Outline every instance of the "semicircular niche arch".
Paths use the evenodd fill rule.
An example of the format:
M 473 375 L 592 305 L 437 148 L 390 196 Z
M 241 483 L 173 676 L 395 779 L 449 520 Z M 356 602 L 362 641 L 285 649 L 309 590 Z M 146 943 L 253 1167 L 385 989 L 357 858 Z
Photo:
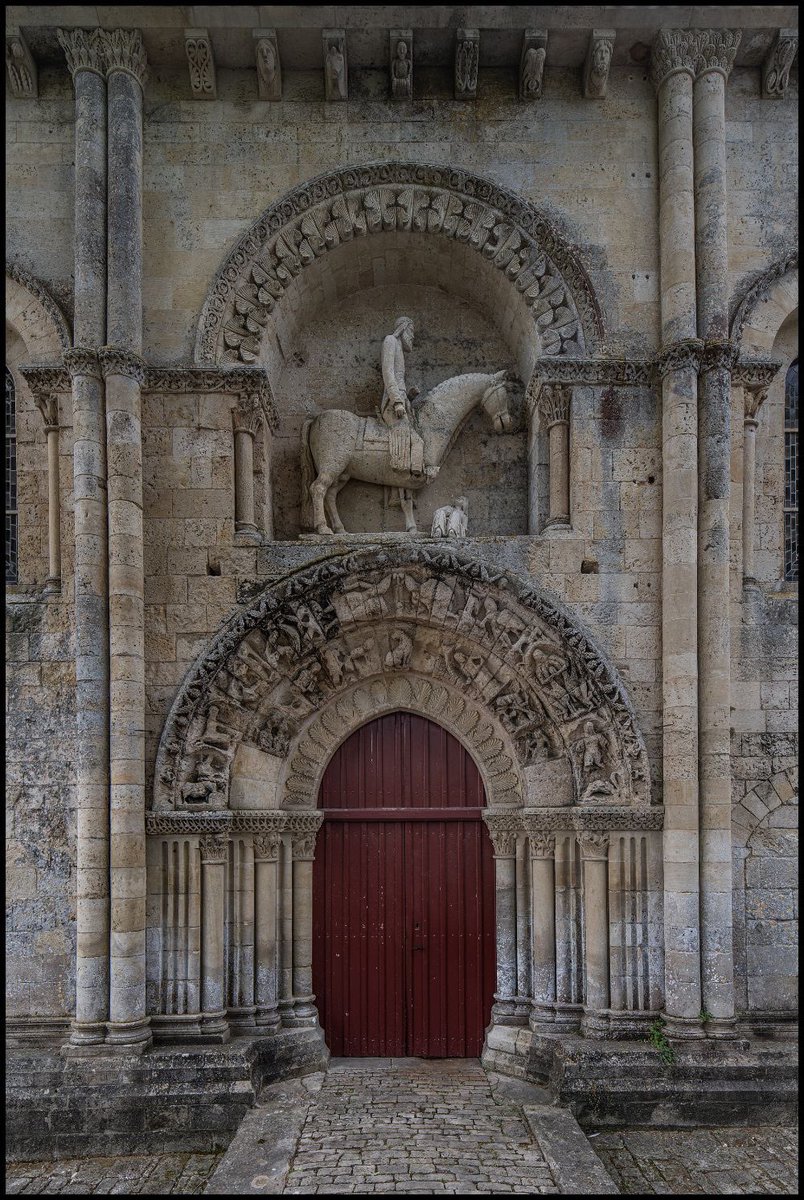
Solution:
M 153 799 L 155 810 L 218 811 L 229 807 L 231 766 L 240 746 L 250 746 L 273 758 L 279 786 L 275 807 L 315 809 L 319 772 L 341 739 L 376 712 L 404 708 L 443 720 L 475 757 L 488 789 L 490 806 L 506 808 L 557 801 L 531 799 L 534 783 L 556 764 L 570 783 L 565 803 L 642 806 L 651 802 L 646 750 L 632 706 L 615 668 L 562 608 L 520 577 L 493 569 L 452 550 L 412 545 L 332 556 L 267 587 L 248 609 L 237 611 L 187 673 L 165 723 L 157 755 Z
M 286 303 L 293 304 L 298 284 L 310 267 L 324 260 L 332 250 L 379 234 L 437 235 L 475 253 L 483 265 L 501 274 L 531 326 L 527 340 L 543 354 L 580 355 L 603 335 L 602 317 L 592 286 L 576 252 L 551 222 L 527 201 L 478 176 L 445 167 L 400 163 L 348 167 L 316 178 L 296 188 L 266 210 L 233 249 L 217 273 L 201 313 L 194 358 L 198 364 L 259 362 L 274 322 Z M 519 354 L 520 373 L 529 374 L 526 353 Z

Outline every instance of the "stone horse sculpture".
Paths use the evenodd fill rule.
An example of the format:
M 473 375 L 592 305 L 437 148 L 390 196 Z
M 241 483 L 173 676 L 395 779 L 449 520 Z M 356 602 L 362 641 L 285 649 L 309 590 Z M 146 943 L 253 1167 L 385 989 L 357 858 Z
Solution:
M 301 473 L 302 477 L 302 526 L 321 534 L 343 533 L 344 528 L 337 511 L 336 500 L 339 491 L 350 478 L 398 488 L 408 533 L 417 532 L 413 508 L 413 493 L 435 477 L 469 415 L 480 406 L 492 420 L 495 432 L 506 432 L 512 427 L 508 407 L 508 372 L 503 370 L 493 374 L 479 373 L 464 374 L 444 381 L 427 393 L 417 409 L 417 421 L 423 441 L 423 471 L 416 473 L 392 468 L 389 447 L 390 429 L 379 420 L 338 409 L 327 410 L 306 421 L 302 429 Z

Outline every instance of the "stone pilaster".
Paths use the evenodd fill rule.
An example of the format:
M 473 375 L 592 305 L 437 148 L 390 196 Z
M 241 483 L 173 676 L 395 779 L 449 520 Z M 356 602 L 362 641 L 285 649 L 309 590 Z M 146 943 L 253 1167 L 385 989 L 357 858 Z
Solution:
M 275 1031 L 280 1025 L 277 1003 L 278 963 L 278 907 L 277 903 L 279 850 L 281 846 L 281 831 L 277 829 L 254 835 L 255 896 L 255 1020 L 257 1025 L 267 1032 Z
M 664 833 L 664 891 L 666 1008 L 672 1033 L 701 1032 L 698 1020 L 701 1004 L 699 890 L 697 587 L 698 446 L 697 371 L 700 346 L 697 341 L 693 129 L 693 85 L 697 61 L 696 34 L 685 30 L 661 30 L 653 44 L 652 71 L 658 94 L 660 204 L 659 208 L 662 353 L 659 364 L 662 392 L 663 514 L 662 630 Z
M 556 989 L 555 873 L 555 834 L 531 831 L 529 837 L 531 868 L 531 910 L 532 1004 L 530 1024 L 533 1029 L 544 1023 L 552 1023 L 555 1015 Z
M 230 1031 L 226 1017 L 224 983 L 225 964 L 224 953 L 225 891 L 226 866 L 229 849 L 228 837 L 214 833 L 203 836 L 199 843 L 201 863 L 201 984 L 202 1036 L 217 1044 L 230 1040 Z
M 517 973 L 516 870 L 516 854 L 517 836 L 521 828 L 520 818 L 516 814 L 484 812 L 483 816 L 492 840 L 495 864 L 497 986 L 492 1013 L 493 1023 L 500 1025 L 514 1025 L 522 1023 L 522 1018 L 517 1009 L 516 998 Z
M 323 813 L 292 814 L 288 819 L 292 849 L 292 893 L 293 915 L 292 942 L 292 977 L 293 1011 L 283 1018 L 283 1023 L 296 1027 L 315 1027 L 317 1023 L 317 1012 L 314 1005 L 315 997 L 312 993 L 312 897 L 313 863 L 317 833 L 323 818 Z
M 145 53 L 139 31 L 116 30 L 103 33 L 108 92 L 108 217 L 107 345 L 100 352 L 106 384 L 109 554 L 111 877 L 112 940 L 111 947 L 109 1042 L 130 1046 L 147 1044 L 150 1039 L 145 1003 L 145 914 L 146 878 L 145 834 L 144 659 L 144 613 L 141 392 L 144 377 L 142 351 L 142 87 L 146 71 Z
M 539 394 L 538 403 L 542 422 L 548 434 L 549 444 L 549 509 L 548 524 L 553 525 L 570 525 L 570 489 L 569 446 L 571 389 L 565 385 L 543 384 Z
M 49 568 L 45 588 L 46 593 L 58 593 L 61 589 L 60 486 L 59 451 L 59 430 L 58 399 L 56 395 L 47 393 L 37 393 L 34 398 L 42 416 L 47 440 L 48 482 L 48 550 Z
M 698 587 L 700 879 L 702 1009 L 712 1015 L 706 1026 L 708 1036 L 725 1033 L 723 1023 L 734 1019 L 732 929 L 731 850 L 729 543 L 731 443 L 731 370 L 738 352 L 728 341 L 728 265 L 725 124 L 725 86 L 741 38 L 738 30 L 702 30 L 697 33 L 698 55 L 693 107 L 698 335 L 704 342 L 699 381 L 699 440 Z
M 106 339 L 106 201 L 107 155 L 106 87 L 99 31 L 58 30 L 58 41 L 64 50 L 75 88 L 74 348 L 64 355 L 72 381 L 76 658 L 76 796 L 77 818 L 76 849 L 76 1012 L 67 1052 L 91 1051 L 104 1041 L 109 999 L 109 703 L 105 401 L 103 380 L 96 352 Z
M 582 1024 L 585 1034 L 593 1036 L 604 1035 L 608 1027 L 608 1020 L 603 1014 L 609 1009 L 609 930 L 608 907 L 608 833 L 582 833 L 579 838 L 583 863 L 585 978 L 586 999 Z

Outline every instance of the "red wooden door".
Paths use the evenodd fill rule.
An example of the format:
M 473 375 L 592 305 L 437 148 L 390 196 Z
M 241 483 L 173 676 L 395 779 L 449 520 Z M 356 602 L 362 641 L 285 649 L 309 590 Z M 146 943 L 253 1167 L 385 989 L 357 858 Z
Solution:
M 326 814 L 316 847 L 313 898 L 313 987 L 330 1051 L 338 1056 L 474 1057 L 480 1055 L 495 987 L 494 867 L 490 840 L 480 815 L 486 799 L 477 766 L 457 740 L 433 722 L 401 711 L 373 721 L 357 730 L 332 757 L 323 778 L 318 802 Z

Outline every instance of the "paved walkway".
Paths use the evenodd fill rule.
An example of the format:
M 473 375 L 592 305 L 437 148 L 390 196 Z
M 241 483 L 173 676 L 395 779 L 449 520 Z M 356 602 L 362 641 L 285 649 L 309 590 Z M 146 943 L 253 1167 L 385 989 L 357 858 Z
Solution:
M 623 1194 L 795 1194 L 798 1190 L 797 1127 L 729 1127 L 704 1129 L 628 1131 L 595 1135 L 589 1140 Z
M 221 1158 L 220 1154 L 173 1153 L 119 1157 L 91 1157 L 50 1162 L 18 1163 L 10 1164 L 6 1171 L 6 1194 L 92 1194 L 99 1195 L 122 1194 L 198 1194 L 202 1192 L 208 1178 Z

